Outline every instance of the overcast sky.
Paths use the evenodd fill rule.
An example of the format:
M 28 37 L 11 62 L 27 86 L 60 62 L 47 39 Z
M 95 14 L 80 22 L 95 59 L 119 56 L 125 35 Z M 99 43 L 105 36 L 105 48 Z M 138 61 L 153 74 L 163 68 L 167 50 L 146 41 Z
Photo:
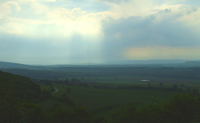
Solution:
M 131 60 L 169 60 L 173 59 L 192 60 L 200 60 L 200 4 L 199 0 L 0 0 L 0 61 L 14 62 L 28 64 L 61 64 L 94 63 L 106 63 L 110 61 Z

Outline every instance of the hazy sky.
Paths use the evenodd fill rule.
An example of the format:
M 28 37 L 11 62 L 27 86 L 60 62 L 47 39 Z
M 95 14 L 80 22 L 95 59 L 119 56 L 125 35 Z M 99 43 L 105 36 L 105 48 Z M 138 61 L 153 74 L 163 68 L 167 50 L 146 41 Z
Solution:
M 84 63 L 103 63 L 118 60 L 148 60 L 155 59 L 164 60 L 174 59 L 193 60 L 200 60 L 200 4 L 199 0 L 0 0 L 0 61 L 5 61 L 29 64 L 61 64 Z

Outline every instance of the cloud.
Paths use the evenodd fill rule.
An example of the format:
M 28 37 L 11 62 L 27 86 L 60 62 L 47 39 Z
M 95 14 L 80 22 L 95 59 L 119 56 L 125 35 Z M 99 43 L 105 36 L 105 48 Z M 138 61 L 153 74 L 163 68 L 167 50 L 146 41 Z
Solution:
M 133 16 L 119 19 L 115 20 L 111 19 L 103 22 L 102 27 L 104 34 L 104 40 L 102 44 L 103 53 L 105 58 L 106 59 L 110 58 L 115 59 L 122 59 L 127 48 L 131 47 L 135 47 L 137 50 L 137 47 L 148 47 L 163 46 L 175 48 L 182 47 L 191 47 L 200 46 L 199 38 L 200 39 L 199 33 L 200 32 L 196 30 L 185 24 L 185 20 L 180 20 L 180 19 L 197 12 L 195 9 L 193 10 L 189 8 L 187 9 L 181 7 L 181 6 L 176 12 L 176 9 L 164 10 L 166 9 L 162 10 L 162 9 L 155 14 L 152 14 L 148 16 L 142 17 L 144 16 Z M 198 54 L 195 50 L 193 53 Z M 143 53 L 147 53 L 149 51 L 145 50 L 147 51 Z M 190 10 L 190 13 L 186 12 Z M 193 55 L 198 58 L 197 55 Z M 166 58 L 170 58 L 167 55 Z M 174 8 L 173 6 L 169 8 Z M 171 58 L 176 58 L 172 56 Z M 193 56 L 189 58 L 194 58 Z M 158 51 L 160 50 L 155 50 Z M 189 52 L 190 53 L 193 51 Z M 151 57 L 154 58 L 156 57 Z
M 6 16 L 10 14 L 12 12 L 16 12 L 20 11 L 21 8 L 17 5 L 19 4 L 15 2 L 5 2 L 7 3 L 0 4 L 0 19 L 1 19 Z
M 124 50 L 124 57 L 129 60 L 141 60 L 158 59 L 167 60 L 171 59 L 175 59 L 192 60 L 190 59 L 195 60 L 199 59 L 200 55 L 198 52 L 200 52 L 200 47 L 177 47 L 159 46 L 150 46 L 146 47 L 136 47 L 128 48 Z
M 56 0 L 45 0 L 48 2 L 56 2 Z
M 199 28 L 200 24 L 200 20 L 199 22 L 200 16 L 200 8 L 192 8 L 186 11 L 186 13 L 188 13 L 178 19 L 180 21 L 186 23 L 184 24 L 191 28 Z
M 200 45 L 199 39 L 200 27 L 199 17 L 200 13 L 200 8 L 191 4 L 186 4 L 186 1 L 154 0 L 145 0 L 141 1 L 137 0 L 83 0 L 76 1 L 72 0 L 17 0 L 13 2 L 9 2 L 6 0 L 2 0 L 0 3 L 0 57 L 6 59 L 10 59 L 32 63 L 39 63 L 40 59 L 42 59 L 43 63 L 60 62 L 55 59 L 62 59 L 62 64 L 66 61 L 71 62 L 83 61 L 84 62 L 96 61 L 101 62 L 108 60 L 139 59 L 150 59 L 159 58 L 168 59 L 177 57 L 182 58 L 194 59 L 199 57 L 196 52 Z M 158 52 L 162 50 L 162 54 Z M 184 52 L 188 50 L 188 54 Z M 132 53 L 137 51 L 137 54 Z M 192 53 L 191 57 L 188 56 Z
M 57 24 L 55 25 L 60 25 L 64 27 L 65 28 L 64 32 L 69 33 L 79 33 L 84 36 L 87 37 L 92 37 L 101 38 L 98 36 L 102 35 L 100 22 L 102 19 L 101 15 L 98 13 L 88 13 L 84 11 L 81 10 L 81 8 L 75 8 L 71 10 L 68 10 L 63 8 L 59 8 L 55 10 L 50 12 L 47 14 L 49 19 L 51 22 Z
M 106 4 L 110 7 L 109 11 L 113 14 L 110 16 L 114 19 L 119 19 L 123 17 L 126 18 L 132 16 L 144 16 L 148 15 L 152 13 L 151 10 L 154 5 L 152 5 L 156 2 L 153 0 L 154 1 L 145 0 L 141 1 L 137 0 L 116 0 L 110 1 L 104 0 L 102 1 L 106 3 L 104 4 Z
M 30 38 L 37 37 L 42 38 L 47 37 L 51 34 L 51 38 L 57 38 L 62 39 L 62 37 L 65 38 L 70 39 L 74 34 L 79 33 L 85 38 L 91 41 L 100 40 L 102 37 L 101 26 L 101 22 L 106 14 L 106 12 L 89 13 L 85 11 L 84 11 L 80 8 L 67 9 L 62 7 L 55 7 L 51 8 L 37 1 L 30 1 L 27 3 L 27 1 L 20 4 L 22 6 L 24 6 L 28 4 L 29 8 L 27 11 L 22 8 L 23 15 L 26 15 L 25 17 L 19 15 L 20 18 L 16 18 L 16 17 L 11 15 L 1 20 L 3 22 L 1 25 L 2 29 L 0 29 L 1 32 L 10 33 L 20 35 L 24 35 L 25 37 L 29 36 Z M 30 14 L 27 17 L 27 14 L 25 11 L 26 11 Z M 7 14 L 11 13 L 7 9 Z M 32 3 L 30 5 L 28 3 Z

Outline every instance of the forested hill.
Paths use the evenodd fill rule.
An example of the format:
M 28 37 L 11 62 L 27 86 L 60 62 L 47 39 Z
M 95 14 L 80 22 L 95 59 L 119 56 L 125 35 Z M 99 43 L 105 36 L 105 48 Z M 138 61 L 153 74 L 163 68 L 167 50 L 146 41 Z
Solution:
M 30 123 L 43 122 L 40 118 L 44 116 L 42 110 L 39 105 L 35 104 L 40 100 L 41 96 L 40 86 L 36 84 L 29 80 L 28 78 L 21 76 L 3 72 L 0 71 L 0 119 L 0 123 Z
M 7 73 L 0 71 L 0 97 L 3 97 L 7 95 L 14 97 L 19 97 L 20 99 L 24 99 L 30 101 L 30 100 L 34 100 L 38 98 L 39 98 L 41 92 L 40 89 L 39 85 L 34 83 L 27 78 L 22 76 L 10 74 L 11 73 Z

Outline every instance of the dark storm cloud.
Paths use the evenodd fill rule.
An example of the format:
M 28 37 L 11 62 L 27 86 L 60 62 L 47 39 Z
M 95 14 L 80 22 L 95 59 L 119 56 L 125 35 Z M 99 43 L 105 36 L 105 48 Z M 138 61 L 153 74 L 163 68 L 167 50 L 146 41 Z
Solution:
M 177 47 L 192 46 L 196 46 L 200 44 L 199 40 L 199 36 L 196 32 L 179 21 L 180 22 L 175 22 L 176 19 L 182 15 L 175 15 L 163 20 L 159 20 L 159 21 L 156 20 L 160 13 L 161 14 L 165 13 L 167 17 L 167 13 L 170 13 L 170 10 L 166 10 L 161 12 L 160 12 L 156 15 L 151 15 L 147 17 L 137 17 L 133 16 L 128 18 L 123 18 L 118 20 L 114 20 L 104 21 L 103 24 L 103 31 L 105 35 L 105 39 L 103 44 L 105 57 L 114 59 L 119 57 L 125 48 L 130 47 L 135 47 L 156 46 L 162 46 Z

